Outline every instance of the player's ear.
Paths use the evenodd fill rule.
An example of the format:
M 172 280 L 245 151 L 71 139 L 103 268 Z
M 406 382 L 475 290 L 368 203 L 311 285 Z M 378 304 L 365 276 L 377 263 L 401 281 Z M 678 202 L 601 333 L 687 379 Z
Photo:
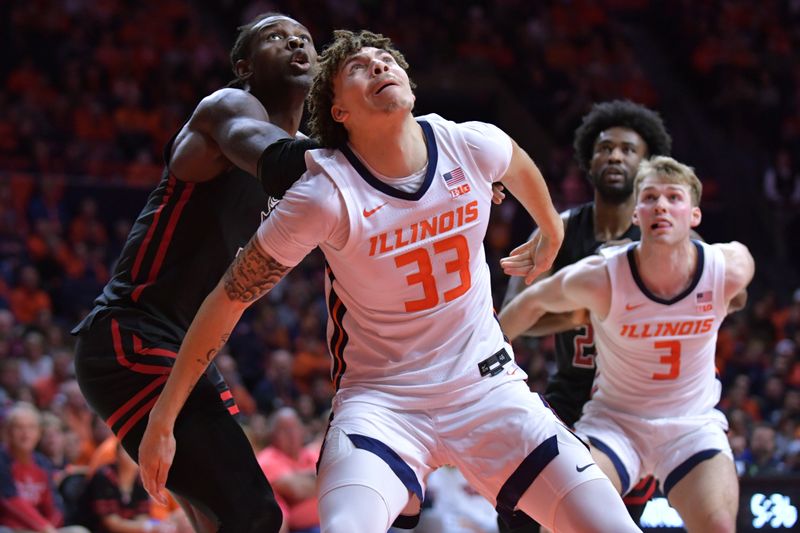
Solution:
M 235 64 L 235 71 L 238 78 L 244 80 L 248 79 L 252 74 L 252 65 L 250 61 L 246 59 L 238 59 Z
M 331 109 L 331 113 L 333 120 L 340 123 L 344 122 L 349 114 L 345 109 L 338 105 L 334 104 Z
M 692 208 L 691 217 L 691 222 L 690 227 L 694 228 L 700 224 L 702 219 L 702 215 L 701 211 L 699 207 L 696 206 Z
M 634 225 L 639 226 L 640 224 L 638 213 L 635 209 L 632 214 L 632 222 Z

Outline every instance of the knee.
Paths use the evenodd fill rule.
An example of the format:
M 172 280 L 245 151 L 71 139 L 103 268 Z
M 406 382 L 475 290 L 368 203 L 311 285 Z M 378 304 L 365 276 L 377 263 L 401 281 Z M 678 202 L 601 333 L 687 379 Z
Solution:
M 736 517 L 726 510 L 721 509 L 710 512 L 705 525 L 703 526 L 702 531 L 710 533 L 734 533 L 736 530 Z

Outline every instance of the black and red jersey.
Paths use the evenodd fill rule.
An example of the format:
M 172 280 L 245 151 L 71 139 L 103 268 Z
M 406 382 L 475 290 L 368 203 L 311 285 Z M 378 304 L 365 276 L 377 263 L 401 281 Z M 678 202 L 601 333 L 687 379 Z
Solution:
M 218 282 L 238 252 L 249 240 L 266 214 L 271 201 L 256 178 L 235 167 L 207 182 L 193 183 L 182 181 L 170 173 L 167 165 L 160 183 L 151 194 L 133 226 L 114 270 L 112 278 L 95 301 L 95 307 L 72 333 L 79 333 L 89 328 L 98 313 L 103 312 L 125 321 L 133 320 L 152 333 L 180 342 L 205 297 Z

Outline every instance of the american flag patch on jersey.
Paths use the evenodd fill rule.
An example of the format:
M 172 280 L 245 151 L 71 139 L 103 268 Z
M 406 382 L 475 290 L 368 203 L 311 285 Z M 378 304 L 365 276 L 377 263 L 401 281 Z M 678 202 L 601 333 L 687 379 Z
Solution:
M 703 291 L 696 294 L 697 303 L 708 303 L 712 302 L 713 295 L 713 291 Z
M 451 188 L 467 180 L 461 167 L 457 167 L 457 168 L 449 172 L 443 174 L 447 187 Z

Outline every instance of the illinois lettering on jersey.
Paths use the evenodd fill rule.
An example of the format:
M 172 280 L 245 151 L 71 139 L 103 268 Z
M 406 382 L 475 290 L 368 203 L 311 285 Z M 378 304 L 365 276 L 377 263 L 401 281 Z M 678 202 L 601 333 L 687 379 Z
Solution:
M 481 398 L 485 391 L 478 383 L 493 387 L 505 379 L 525 379 L 524 371 L 509 372 L 489 379 L 482 378 L 477 364 L 506 346 L 493 311 L 489 274 L 483 246 L 491 205 L 491 184 L 504 175 L 511 158 L 511 140 L 496 127 L 479 123 L 457 124 L 432 114 L 418 119 L 425 137 L 429 160 L 420 187 L 412 192 L 396 188 L 372 174 L 351 150 L 314 150 L 307 157 L 309 172 L 284 198 L 258 235 L 264 250 L 289 267 L 318 243 L 329 265 L 326 283 L 329 310 L 328 339 L 333 362 L 332 377 L 341 397 L 358 392 L 360 398 L 390 406 L 423 407 Z M 327 196 L 325 202 L 341 201 L 343 213 L 337 213 L 337 224 L 346 224 L 345 242 L 310 242 L 289 257 L 304 221 L 300 215 L 294 223 L 289 211 L 302 208 L 300 197 L 319 194 L 332 183 L 336 197 Z
M 592 317 L 598 351 L 596 391 L 592 399 L 626 413 L 647 417 L 691 415 L 705 412 L 719 402 L 721 387 L 715 371 L 715 353 L 718 328 L 726 315 L 724 296 L 725 260 L 721 250 L 694 240 L 697 251 L 697 270 L 689 287 L 674 298 L 666 300 L 653 295 L 644 285 L 639 275 L 634 258 L 634 245 L 626 245 L 600 250 L 606 259 L 611 282 L 611 304 L 608 316 L 602 321 Z

